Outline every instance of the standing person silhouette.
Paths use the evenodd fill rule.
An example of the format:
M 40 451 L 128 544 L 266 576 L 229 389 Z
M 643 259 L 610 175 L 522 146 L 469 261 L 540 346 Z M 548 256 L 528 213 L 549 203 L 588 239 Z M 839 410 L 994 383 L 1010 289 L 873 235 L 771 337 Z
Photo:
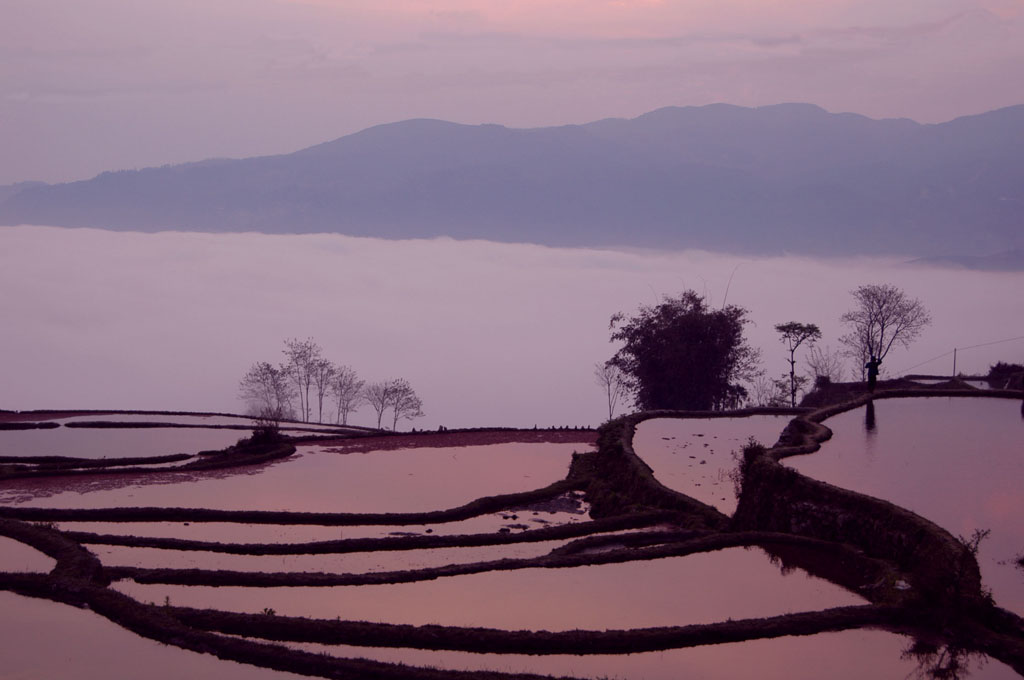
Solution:
M 879 371 L 879 367 L 882 362 L 880 358 L 876 358 L 875 355 L 871 355 L 870 360 L 864 365 L 867 370 L 868 384 L 868 390 L 871 394 L 874 392 Z

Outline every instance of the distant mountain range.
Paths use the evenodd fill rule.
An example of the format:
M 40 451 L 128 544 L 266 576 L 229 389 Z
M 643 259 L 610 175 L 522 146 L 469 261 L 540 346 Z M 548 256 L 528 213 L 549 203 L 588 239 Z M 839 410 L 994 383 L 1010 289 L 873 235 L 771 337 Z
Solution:
M 749 108 L 720 105 L 660 109 L 633 119 L 608 119 L 582 125 L 529 129 L 417 120 L 381 125 L 287 155 L 201 162 L 132 171 L 106 172 L 90 180 L 56 185 L 29 183 L 0 188 L 0 224 L 39 224 L 127 230 L 257 231 L 272 233 L 332 232 L 389 238 L 444 236 L 554 245 L 698 248 L 748 253 L 865 254 L 892 253 L 918 257 L 987 255 L 1024 247 L 1024 105 L 932 125 L 901 119 L 875 120 L 852 114 L 833 114 L 806 103 Z

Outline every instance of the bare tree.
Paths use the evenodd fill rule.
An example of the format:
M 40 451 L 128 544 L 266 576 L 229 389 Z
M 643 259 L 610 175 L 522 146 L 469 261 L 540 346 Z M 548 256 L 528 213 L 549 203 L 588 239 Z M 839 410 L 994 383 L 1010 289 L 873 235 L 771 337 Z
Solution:
M 607 363 L 595 363 L 593 372 L 596 383 L 606 395 L 610 421 L 614 416 L 614 411 L 618 402 L 629 389 L 622 372 L 617 366 Z
M 312 367 L 312 373 L 313 383 L 318 400 L 318 422 L 323 423 L 323 407 L 324 399 L 331 387 L 336 369 L 335 365 L 327 359 L 319 358 L 314 363 Z
M 364 400 L 364 391 L 365 382 L 359 379 L 355 371 L 347 366 L 335 366 L 334 374 L 331 381 L 330 388 L 331 394 L 337 406 L 337 413 L 336 422 L 343 425 L 347 425 L 347 419 L 349 414 L 357 410 Z
M 310 390 L 313 385 L 317 366 L 322 357 L 322 349 L 311 337 L 305 340 L 291 339 L 285 341 L 285 347 L 283 351 L 287 358 L 286 369 L 298 395 L 301 420 L 308 422 L 311 417 Z
M 789 383 L 787 374 L 783 374 L 781 378 L 770 379 L 762 371 L 749 382 L 750 386 L 748 403 L 760 407 L 785 407 L 789 401 Z
M 402 419 L 411 419 L 423 416 L 422 407 L 422 402 L 406 379 L 397 379 L 390 382 L 386 403 L 393 410 L 393 425 L 392 430 L 396 430 L 398 421 Z
M 276 367 L 266 362 L 258 362 L 251 367 L 241 380 L 239 386 L 239 396 L 247 404 L 249 412 L 253 415 L 274 420 L 289 418 L 293 415 L 291 402 L 294 395 L 285 367 Z
M 373 408 L 377 415 L 377 428 L 380 429 L 383 414 L 390 402 L 391 389 L 393 381 L 389 380 L 388 381 L 376 382 L 367 384 L 363 392 L 363 396 L 366 402 Z
M 841 351 L 827 346 L 823 349 L 819 346 L 811 346 L 805 358 L 809 371 L 809 377 L 815 386 L 824 377 L 830 382 L 841 382 L 845 376 L 844 363 Z
M 796 362 L 795 353 L 799 346 L 805 342 L 811 345 L 821 338 L 821 332 L 816 324 L 805 324 L 792 321 L 782 324 L 775 325 L 775 329 L 781 336 L 781 341 L 785 344 L 789 354 L 788 361 L 790 363 L 789 388 L 790 406 L 796 407 L 796 396 L 798 388 L 798 380 L 795 369 Z M 799 381 L 804 382 L 802 376 Z
M 864 285 L 851 292 L 855 300 L 855 307 L 841 316 L 840 320 L 851 330 L 840 339 L 863 368 L 866 359 L 874 357 L 880 364 L 895 343 L 907 348 L 931 322 L 930 315 L 919 300 L 910 298 L 899 288 L 887 284 Z

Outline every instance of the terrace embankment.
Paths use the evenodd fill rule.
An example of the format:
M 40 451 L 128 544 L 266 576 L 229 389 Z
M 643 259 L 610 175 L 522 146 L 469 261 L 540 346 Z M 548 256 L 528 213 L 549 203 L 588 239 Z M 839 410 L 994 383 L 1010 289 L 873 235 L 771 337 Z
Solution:
M 592 506 L 591 514 L 595 517 L 610 516 L 644 510 L 667 510 L 678 513 L 677 521 L 692 528 L 721 529 L 728 525 L 730 519 L 713 507 L 666 487 L 656 479 L 651 468 L 633 450 L 633 438 L 637 425 L 647 419 L 677 417 L 741 417 L 749 415 L 772 415 L 802 413 L 803 411 L 787 409 L 750 409 L 741 411 L 700 413 L 673 411 L 648 411 L 618 418 L 603 425 L 598 431 L 598 452 L 575 456 L 569 478 L 578 482 L 586 491 L 588 500 Z
M 942 630 L 948 645 L 983 650 L 1023 672 L 1024 626 L 1018 616 L 994 606 L 988 593 L 982 588 L 975 547 L 923 517 L 891 503 L 809 478 L 778 462 L 785 457 L 815 452 L 833 433 L 821 422 L 831 416 L 869 404 L 872 400 L 917 397 L 975 397 L 1021 399 L 1022 393 L 1009 390 L 981 390 L 952 383 L 934 388 L 913 387 L 885 390 L 830 404 L 792 420 L 774 448 L 749 447 L 745 452 L 742 467 L 742 495 L 731 529 L 777 531 L 854 545 L 873 557 L 892 561 L 910 582 L 906 603 L 922 630 Z
M 956 385 L 938 387 L 905 386 L 906 381 L 898 381 L 897 387 L 826 405 L 796 417 L 787 425 L 776 445 L 769 449 L 751 449 L 745 452 L 742 475 L 743 494 L 733 520 L 734 528 L 788 532 L 856 545 L 871 555 L 891 559 L 910 574 L 922 598 L 941 608 L 983 602 L 980 573 L 972 551 L 945 530 L 924 518 L 894 504 L 811 479 L 778 462 L 785 457 L 816 452 L 833 433 L 822 422 L 832 416 L 861 407 L 873 400 L 915 397 L 975 397 L 1020 399 L 1022 395 L 1016 391 L 961 388 Z
M 164 456 L 96 459 L 52 456 L 20 457 L 6 456 L 0 458 L 0 481 L 9 479 L 93 475 L 148 475 L 172 472 L 189 472 L 210 471 L 265 463 L 285 458 L 295 453 L 296 447 L 286 440 L 276 439 L 264 441 L 243 439 L 236 444 L 220 451 L 204 451 L 197 455 L 179 454 Z M 183 462 L 180 466 L 165 466 L 166 463 Z M 159 468 L 153 465 L 165 465 Z

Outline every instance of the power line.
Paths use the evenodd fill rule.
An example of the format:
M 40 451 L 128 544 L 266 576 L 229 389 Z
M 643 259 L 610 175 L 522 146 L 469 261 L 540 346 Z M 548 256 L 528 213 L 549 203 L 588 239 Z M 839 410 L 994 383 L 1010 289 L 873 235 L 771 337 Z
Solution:
M 1011 338 L 990 342 L 965 347 L 955 348 L 958 350 L 964 350 L 971 349 L 988 346 L 1024 339 L 1024 335 Z
M 898 372 L 897 375 L 904 375 L 915 368 L 922 366 L 931 362 L 948 356 L 953 354 L 953 349 L 943 354 L 939 355 L 915 365 L 903 370 Z
M 945 353 L 934 357 L 920 363 L 898 372 L 897 375 L 901 376 L 916 368 L 953 354 L 955 352 L 984 347 L 1020 340 L 1024 340 L 1024 335 L 1015 337 L 963 347 L 957 347 Z

